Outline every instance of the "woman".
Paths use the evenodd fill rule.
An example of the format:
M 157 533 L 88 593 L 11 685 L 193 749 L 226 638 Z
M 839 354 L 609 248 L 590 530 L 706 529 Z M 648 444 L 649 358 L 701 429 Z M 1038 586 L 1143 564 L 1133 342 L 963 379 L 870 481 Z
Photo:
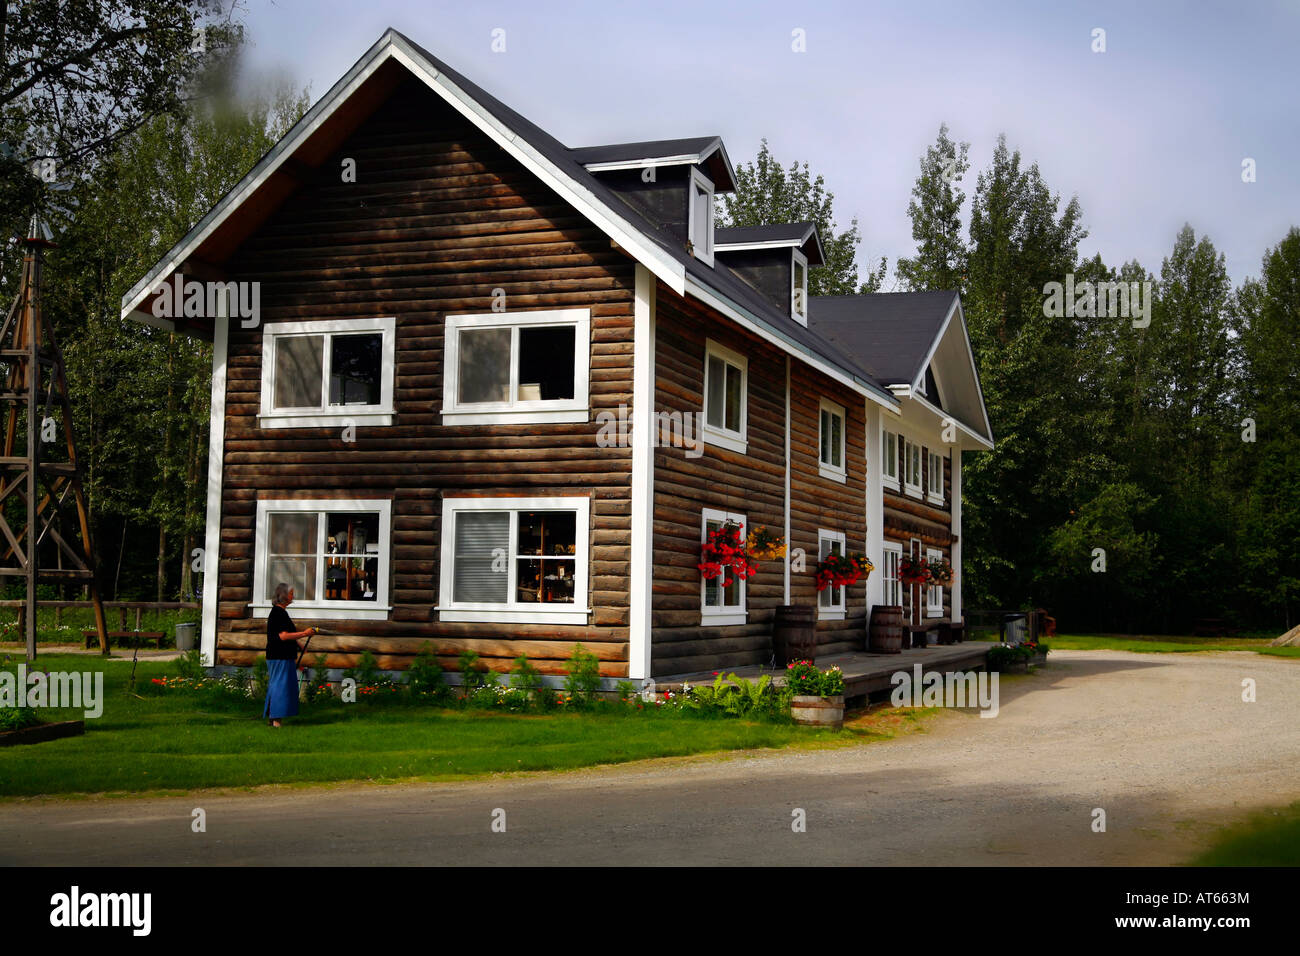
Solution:
M 296 669 L 299 646 L 297 642 L 316 633 L 315 627 L 296 632 L 286 609 L 295 596 L 293 590 L 286 582 L 276 585 L 273 601 L 274 605 L 268 616 L 266 654 L 269 677 L 264 715 L 272 727 L 282 727 L 280 718 L 297 715 L 299 690 Z

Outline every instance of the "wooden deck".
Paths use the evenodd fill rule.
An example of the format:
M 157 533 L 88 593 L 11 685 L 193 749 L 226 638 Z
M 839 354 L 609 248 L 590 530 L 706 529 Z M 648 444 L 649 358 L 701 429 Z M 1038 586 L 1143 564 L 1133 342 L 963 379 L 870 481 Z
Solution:
M 898 671 L 913 673 L 916 665 L 922 665 L 922 674 L 934 671 L 942 673 L 983 669 L 990 644 L 986 642 L 965 642 L 951 645 L 938 645 L 907 650 L 897 654 L 880 654 L 864 652 L 852 652 L 818 657 L 815 662 L 821 670 L 837 664 L 844 674 L 846 699 L 861 698 L 873 693 L 891 690 L 891 676 Z M 715 677 L 714 672 L 698 672 L 671 676 L 656 680 L 656 690 L 680 690 L 682 683 L 696 685 L 713 683 Z M 777 684 L 784 683 L 784 669 L 777 670 L 764 666 L 753 666 L 723 670 L 723 677 L 735 672 L 737 677 L 753 681 L 768 673 Z

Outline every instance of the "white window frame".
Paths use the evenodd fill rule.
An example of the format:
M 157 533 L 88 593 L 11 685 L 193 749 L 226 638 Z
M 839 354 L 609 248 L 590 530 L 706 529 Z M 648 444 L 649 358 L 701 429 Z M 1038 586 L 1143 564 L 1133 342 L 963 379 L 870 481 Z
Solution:
M 799 249 L 792 249 L 791 278 L 791 316 L 802 325 L 807 326 L 808 294 L 808 259 Z M 797 271 L 795 265 L 801 265 L 803 272 L 802 287 L 796 285 L 795 279 Z M 797 306 L 801 302 L 803 307 L 801 311 Z
M 883 545 L 882 552 L 882 601 L 885 606 L 902 606 L 904 602 L 904 594 L 903 587 L 899 573 L 899 567 L 903 554 L 903 545 L 899 542 L 886 541 Z M 892 578 L 890 574 L 891 566 L 890 555 L 893 555 L 892 569 L 893 573 Z
M 922 446 L 904 435 L 903 442 L 903 460 L 900 464 L 905 495 L 919 499 L 923 498 L 922 475 Z M 915 460 L 915 473 L 913 477 L 911 465 Z M 915 481 L 910 480 L 914 477 Z
M 899 492 L 900 488 L 899 470 L 901 455 L 899 433 L 888 430 L 882 430 L 881 464 L 882 480 L 883 487 Z M 892 473 L 889 468 L 889 458 L 885 447 L 892 449 L 894 458 Z
M 707 339 L 704 357 L 702 407 L 704 415 L 702 432 L 705 442 L 742 454 L 747 452 L 748 365 L 747 358 L 711 339 Z M 708 423 L 709 375 L 710 357 L 715 356 L 731 365 L 739 368 L 741 374 L 740 425 L 739 431 L 733 431 L 722 426 L 715 426 Z M 725 385 L 724 381 L 723 398 L 725 404 Z M 725 406 L 722 418 L 725 423 Z
M 738 579 L 739 605 L 714 607 L 706 605 L 706 582 L 701 576 L 700 598 L 701 626 L 719 626 L 745 624 L 747 620 L 747 605 L 746 580 Z M 707 508 L 702 510 L 700 542 L 702 546 L 708 539 L 708 522 L 715 521 L 722 523 L 732 522 L 740 526 L 742 536 L 747 534 L 747 519 L 745 515 Z
M 944 457 L 941 453 L 927 449 L 927 466 L 929 477 L 927 488 L 927 500 L 931 503 L 940 505 L 944 504 L 945 499 L 944 492 Z
M 832 586 L 818 593 L 818 619 L 823 620 L 844 620 L 846 615 L 846 588 Z M 818 535 L 818 562 L 823 558 L 823 544 L 828 542 L 839 545 L 839 552 L 842 556 L 847 554 L 846 534 L 819 528 Z M 830 605 L 822 605 L 822 597 L 827 591 L 832 592 L 832 600 Z
M 267 428 L 339 427 L 349 420 L 357 426 L 391 425 L 394 417 L 393 397 L 394 391 L 396 318 L 391 317 L 267 323 L 263 328 L 259 427 Z M 329 341 L 332 335 L 371 332 L 383 333 L 381 357 L 380 401 L 378 405 L 322 405 L 316 408 L 280 409 L 274 407 L 275 369 L 275 344 L 280 338 L 320 335 L 326 339 L 325 354 L 322 358 L 322 402 L 329 402 Z
M 590 614 L 588 587 L 590 560 L 590 498 L 586 496 L 531 497 L 509 497 L 443 498 L 439 563 L 439 602 L 435 608 L 441 622 L 573 624 L 586 625 Z M 517 550 L 518 520 L 515 512 L 535 510 L 576 512 L 576 524 L 574 566 L 574 601 L 570 604 L 544 604 L 517 601 L 515 554 Z M 454 601 L 455 516 L 460 513 L 477 511 L 511 512 L 507 595 L 511 600 L 500 603 Z
M 329 601 L 296 594 L 290 610 L 291 616 L 300 611 L 309 619 L 387 620 L 392 606 L 385 603 L 391 593 L 389 584 L 392 564 L 391 519 L 392 499 L 258 499 L 256 508 L 253 600 L 250 605 L 256 618 L 267 618 L 273 603 L 273 594 L 266 594 L 267 566 L 269 555 L 269 516 L 274 513 L 337 513 L 362 512 L 379 514 L 378 571 L 376 578 L 376 601 Z M 326 578 L 324 569 L 326 522 L 321 520 L 318 524 L 317 561 L 317 587 L 322 588 Z
M 926 617 L 943 617 L 943 589 L 942 585 L 931 584 L 926 587 Z M 926 549 L 926 561 L 943 559 L 942 551 L 934 549 Z
M 688 203 L 688 236 L 691 240 L 695 258 L 712 267 L 714 262 L 714 183 L 696 167 L 692 167 Z M 700 192 L 707 196 L 708 222 L 704 224 L 703 243 L 697 242 L 696 200 Z
M 582 308 L 493 313 L 478 313 L 446 315 L 444 327 L 444 390 L 441 417 L 445 425 L 576 423 L 589 421 L 590 341 L 591 309 Z M 509 395 L 517 395 L 518 383 L 519 329 L 533 326 L 570 326 L 575 328 L 574 356 L 575 382 L 573 398 L 547 401 L 512 401 L 491 403 L 459 403 L 459 335 L 462 330 L 500 328 L 512 329 Z
M 824 398 L 819 402 L 818 421 L 818 448 L 819 474 L 823 477 L 845 483 L 847 482 L 847 415 L 844 406 Z M 839 449 L 840 466 L 838 467 L 821 459 L 822 439 L 822 412 L 828 412 L 839 417 L 841 422 Z

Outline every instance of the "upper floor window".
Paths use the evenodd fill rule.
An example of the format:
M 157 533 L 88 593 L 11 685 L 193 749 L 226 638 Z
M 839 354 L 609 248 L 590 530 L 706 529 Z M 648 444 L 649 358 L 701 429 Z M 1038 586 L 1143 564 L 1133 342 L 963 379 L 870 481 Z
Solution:
M 298 427 L 333 427 L 350 418 L 358 425 L 386 425 L 392 423 L 395 344 L 395 318 L 381 318 L 271 323 L 264 326 L 259 425 L 269 428 Z
M 807 325 L 807 284 L 808 274 L 807 257 L 797 249 L 792 251 L 792 278 L 791 301 L 791 313 L 802 325 Z
M 587 421 L 590 342 L 590 309 L 574 309 L 447 316 L 445 325 L 444 391 L 442 417 L 445 424 L 518 424 Z
M 696 168 L 692 167 L 688 216 L 688 233 L 692 246 L 694 256 L 710 266 L 714 265 L 713 233 L 714 199 L 714 188 L 712 182 Z
M 847 477 L 845 458 L 845 407 L 824 399 L 820 402 L 820 428 L 819 472 L 822 476 L 843 482 Z
M 746 431 L 747 361 L 745 357 L 709 339 L 706 343 L 704 394 L 705 415 L 704 436 L 707 442 L 744 454 L 747 447 Z
M 882 432 L 882 475 L 884 485 L 896 491 L 899 490 L 899 463 L 901 442 L 900 436 L 893 432 L 886 430 Z
M 942 454 L 933 452 L 928 452 L 928 475 L 927 490 L 928 498 L 932 503 L 943 504 L 944 500 L 944 458 Z
M 915 497 L 921 497 L 922 491 L 922 473 L 921 468 L 922 456 L 922 447 L 909 439 L 904 439 L 902 443 L 903 451 L 903 482 L 906 493 Z

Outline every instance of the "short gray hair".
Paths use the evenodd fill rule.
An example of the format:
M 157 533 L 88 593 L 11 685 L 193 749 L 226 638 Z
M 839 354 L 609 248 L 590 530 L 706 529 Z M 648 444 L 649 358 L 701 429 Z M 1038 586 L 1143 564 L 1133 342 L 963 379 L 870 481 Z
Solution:
M 278 604 L 283 604 L 288 597 L 291 587 L 288 583 L 282 582 L 277 584 L 274 593 L 273 603 Z

